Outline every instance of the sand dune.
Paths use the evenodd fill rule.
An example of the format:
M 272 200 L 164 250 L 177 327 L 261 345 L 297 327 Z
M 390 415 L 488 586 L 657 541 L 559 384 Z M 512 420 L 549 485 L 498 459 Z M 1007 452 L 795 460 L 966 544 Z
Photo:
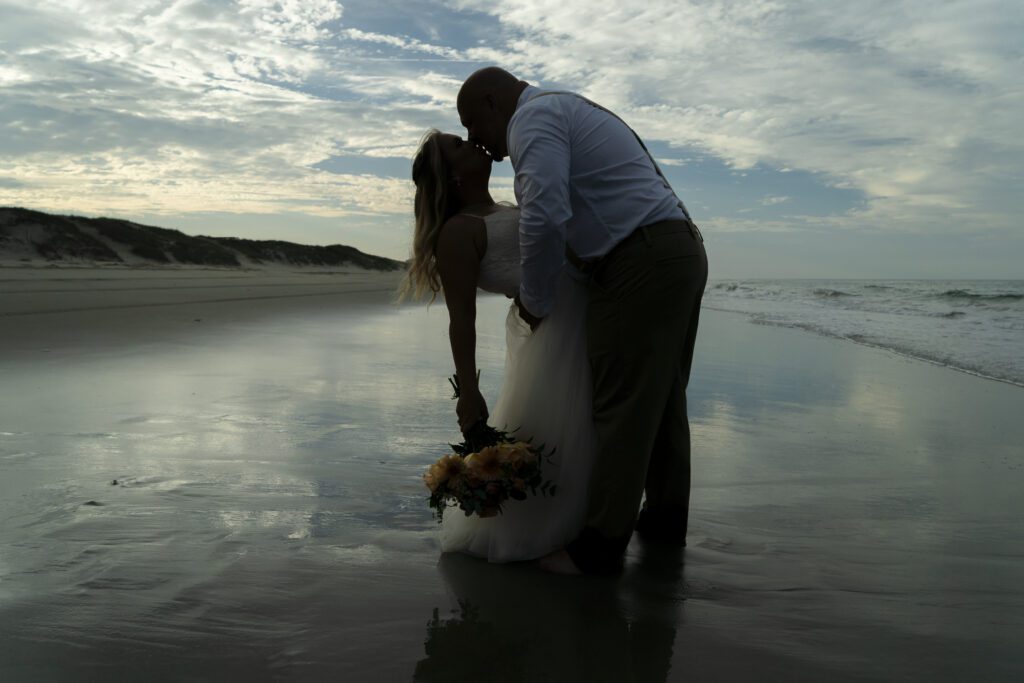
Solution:
M 114 265 L 212 266 L 233 268 L 279 266 L 355 267 L 368 270 L 395 271 L 404 269 L 403 262 L 364 253 L 353 247 L 339 244 L 324 246 L 303 245 L 277 240 L 253 240 L 230 237 L 191 236 L 176 230 L 144 225 L 120 219 L 54 215 L 17 207 L 0 207 L 0 266 L 49 264 Z

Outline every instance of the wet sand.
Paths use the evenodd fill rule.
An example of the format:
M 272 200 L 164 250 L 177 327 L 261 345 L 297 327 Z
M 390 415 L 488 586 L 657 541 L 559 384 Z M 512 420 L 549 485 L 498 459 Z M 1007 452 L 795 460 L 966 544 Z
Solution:
M 240 281 L 219 281 L 224 273 L 107 278 L 103 272 L 61 283 L 0 268 L 0 675 L 5 680 L 465 680 L 942 680 L 1017 680 L 1024 669 L 1024 462 L 1024 390 L 800 331 L 752 325 L 739 316 L 705 311 L 689 397 L 695 457 L 690 543 L 682 553 L 633 541 L 625 575 L 618 581 L 544 576 L 525 566 L 490 566 L 459 555 L 441 558 L 419 475 L 455 433 L 444 309 L 388 305 L 395 275 L 250 274 Z M 480 302 L 480 360 L 485 394 L 493 401 L 500 380 L 506 300 L 488 297 Z

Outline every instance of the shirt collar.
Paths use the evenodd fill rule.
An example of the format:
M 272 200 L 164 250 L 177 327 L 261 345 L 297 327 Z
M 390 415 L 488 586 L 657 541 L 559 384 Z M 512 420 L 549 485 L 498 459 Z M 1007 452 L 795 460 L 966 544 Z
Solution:
M 527 86 L 520 95 L 517 101 L 516 109 L 513 113 L 512 119 L 534 95 L 540 92 L 539 88 L 528 84 Z M 509 138 L 511 131 L 511 125 L 509 125 L 506 130 L 506 148 L 509 149 Z
M 529 84 L 523 91 L 518 99 L 516 109 L 517 111 L 536 94 L 540 92 L 539 88 Z

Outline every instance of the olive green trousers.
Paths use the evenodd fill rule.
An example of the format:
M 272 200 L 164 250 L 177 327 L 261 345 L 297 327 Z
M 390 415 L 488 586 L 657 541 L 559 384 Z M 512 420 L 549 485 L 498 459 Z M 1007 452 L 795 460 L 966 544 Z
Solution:
M 707 258 L 699 231 L 688 221 L 667 221 L 639 229 L 602 259 L 590 276 L 590 294 L 586 316 L 588 352 L 593 378 L 593 416 L 597 439 L 597 451 L 590 483 L 585 529 L 566 549 L 584 573 L 611 573 L 618 567 L 633 530 L 642 498 L 646 493 L 645 515 L 672 517 L 667 521 L 685 534 L 690 487 L 690 441 L 686 395 L 698 325 L 700 306 L 708 275 Z

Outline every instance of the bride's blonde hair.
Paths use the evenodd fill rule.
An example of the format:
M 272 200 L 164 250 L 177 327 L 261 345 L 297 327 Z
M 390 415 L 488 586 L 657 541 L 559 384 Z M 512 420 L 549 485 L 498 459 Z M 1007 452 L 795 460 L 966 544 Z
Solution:
M 416 188 L 414 203 L 414 229 L 412 250 L 409 268 L 398 292 L 398 302 L 408 299 L 419 300 L 431 293 L 430 302 L 434 301 L 441 287 L 436 260 L 436 251 L 438 239 L 442 225 L 458 211 L 457 199 L 450 190 L 451 172 L 443 156 L 440 145 L 441 131 L 431 128 L 422 138 L 412 166 L 412 178 Z

